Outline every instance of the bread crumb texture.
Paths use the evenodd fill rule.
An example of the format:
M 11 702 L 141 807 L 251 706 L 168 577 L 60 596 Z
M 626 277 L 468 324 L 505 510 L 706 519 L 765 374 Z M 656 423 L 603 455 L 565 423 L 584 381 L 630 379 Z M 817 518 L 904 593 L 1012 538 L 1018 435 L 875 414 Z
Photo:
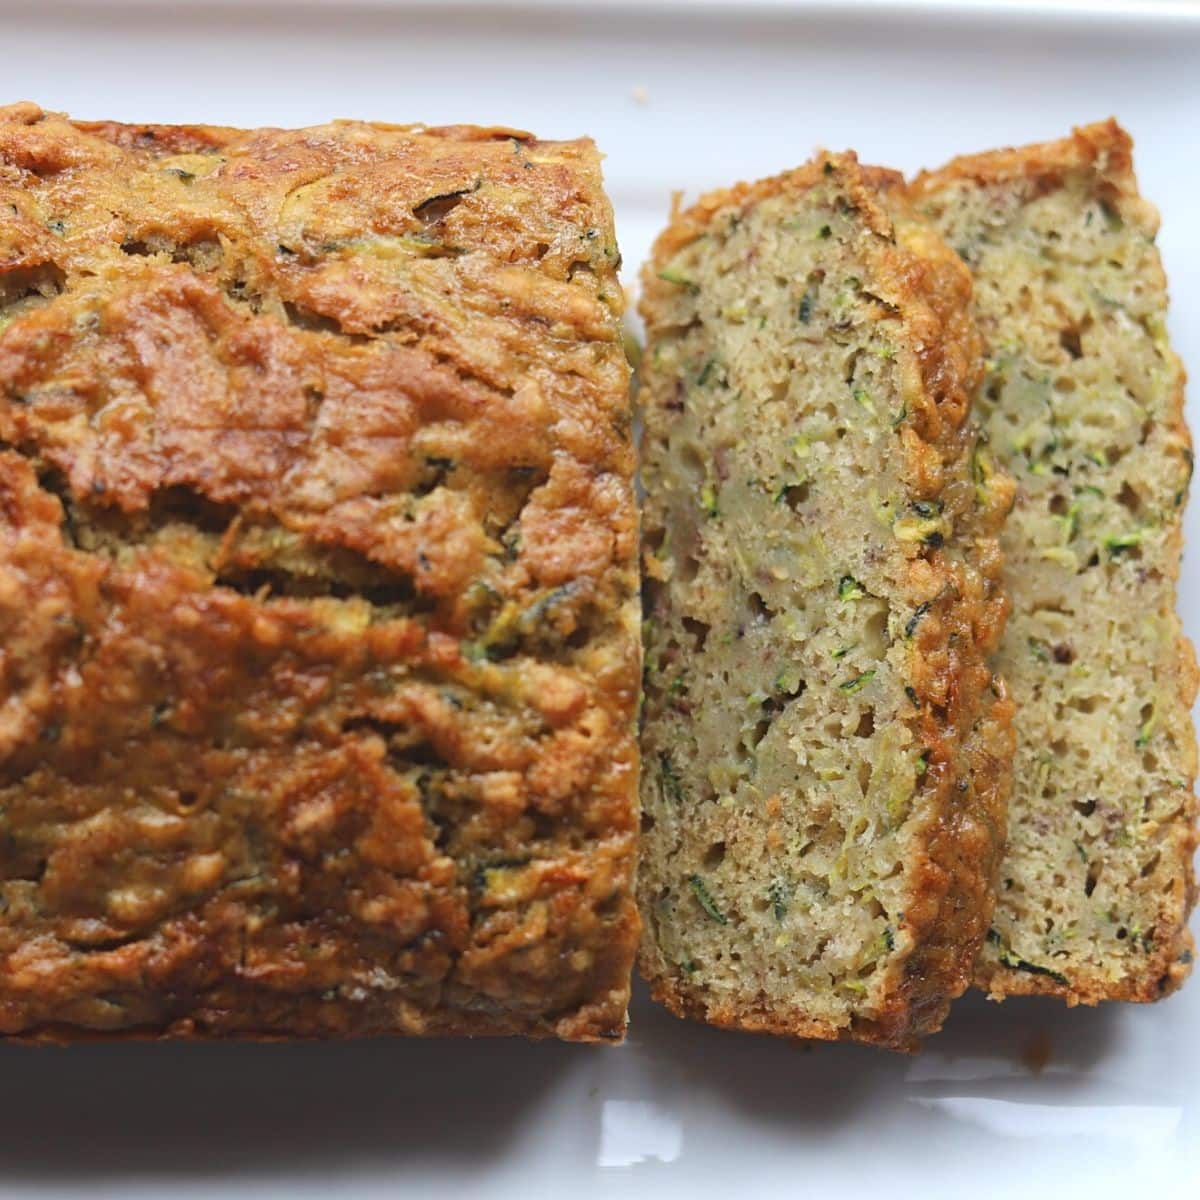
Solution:
M 672 220 L 646 269 L 642 308 L 649 336 L 643 367 L 646 586 L 642 906 L 646 926 L 640 963 L 657 997 L 677 1012 L 727 1026 L 814 1038 L 853 1038 L 904 1048 L 940 1024 L 951 998 L 964 990 L 991 916 L 992 872 L 1001 845 L 1011 744 L 1009 700 L 986 664 L 1005 617 L 996 531 L 1012 492 L 1001 473 L 980 474 L 966 405 L 980 369 L 978 338 L 969 316 L 970 281 L 962 262 L 904 206 L 898 176 L 859 166 L 852 155 L 828 155 L 778 178 L 712 195 Z
M 1016 505 L 1003 538 L 1014 608 L 998 661 L 1016 700 L 1018 737 L 1008 851 L 1002 867 L 996 913 L 977 979 L 994 996 L 1041 991 L 1086 1004 L 1106 999 L 1153 1000 L 1178 984 L 1190 968 L 1193 948 L 1185 925 L 1193 900 L 1195 746 L 1190 709 L 1196 690 L 1196 666 L 1175 611 L 1183 512 L 1192 470 L 1192 450 L 1183 417 L 1183 371 L 1166 338 L 1166 285 L 1155 243 L 1158 215 L 1137 193 L 1128 136 L 1112 121 L 1078 130 L 1064 141 L 962 159 L 915 181 L 914 200 L 970 266 L 975 278 L 975 312 L 986 344 L 987 372 L 979 400 L 988 456 L 1019 481 Z
M 636 828 L 637 538 L 629 405 L 612 221 L 591 142 L 541 142 L 514 130 L 338 124 L 293 131 L 77 124 L 24 103 L 0 111 L 0 1034 L 50 1038 L 125 1032 L 186 1036 L 501 1033 L 607 1040 L 622 1036 L 638 922 L 631 892 Z

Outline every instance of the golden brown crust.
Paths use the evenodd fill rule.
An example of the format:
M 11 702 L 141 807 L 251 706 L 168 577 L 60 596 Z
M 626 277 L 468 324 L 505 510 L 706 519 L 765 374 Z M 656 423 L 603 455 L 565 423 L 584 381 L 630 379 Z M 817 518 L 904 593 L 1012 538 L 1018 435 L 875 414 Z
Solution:
M 1195 947 L 1186 923 L 1197 898 L 1192 856 L 1200 842 L 1196 824 L 1199 809 L 1195 798 L 1196 748 L 1188 721 L 1184 769 L 1187 799 L 1163 854 L 1175 864 L 1170 884 L 1161 897 L 1153 928 L 1165 932 L 1137 971 L 1116 979 L 1076 973 L 1069 980 L 1056 973 L 1006 967 L 989 955 L 980 955 L 973 982 L 995 1000 L 1011 995 L 1053 995 L 1071 1004 L 1093 1005 L 1105 1000 L 1154 1001 L 1174 990 L 1189 974 Z M 1139 193 L 1132 160 L 1132 138 L 1113 118 L 1076 129 L 1065 139 L 955 158 L 939 170 L 921 172 L 910 185 L 909 196 L 918 207 L 954 184 L 965 181 L 984 188 L 1012 185 L 1030 199 L 1057 190 L 1070 175 L 1083 175 L 1102 200 L 1115 206 L 1152 238 L 1158 227 L 1158 213 Z M 1190 711 L 1200 680 L 1192 644 L 1177 630 L 1174 685 L 1182 711 Z M 1167 422 L 1177 443 L 1190 448 L 1191 439 L 1184 415 L 1185 371 L 1177 356 L 1165 348 L 1174 381 Z M 1166 543 L 1176 581 L 1182 552 L 1182 522 L 1176 519 L 1168 531 Z
M 21 104 L 0 111 L 0 1024 L 0 1035 L 53 1039 L 96 1033 L 210 1037 L 516 1033 L 584 1040 L 621 1038 L 639 921 L 631 894 L 636 830 L 637 533 L 628 393 L 611 216 L 591 142 L 541 142 L 511 130 L 379 126 L 347 122 L 298 131 L 81 124 Z
M 859 1040 L 904 1050 L 941 1025 L 951 999 L 964 991 L 990 919 L 995 867 L 1002 846 L 1012 739 L 1012 706 L 986 663 L 1000 636 L 1006 612 L 996 536 L 1012 492 L 997 478 L 985 511 L 976 511 L 969 464 L 975 435 L 965 418 L 979 371 L 979 338 L 969 314 L 970 277 L 958 258 L 906 207 L 895 172 L 860 166 L 853 154 L 825 155 L 781 176 L 708 194 L 686 212 L 675 212 L 643 270 L 642 312 L 653 344 L 661 305 L 675 286 L 661 274 L 673 257 L 731 211 L 745 212 L 770 197 L 802 194 L 831 174 L 840 180 L 863 227 L 862 247 L 870 289 L 898 326 L 907 413 L 900 432 L 911 499 L 941 500 L 959 535 L 954 544 L 913 550 L 908 585 L 913 597 L 938 597 L 924 607 L 911 659 L 912 685 L 917 701 L 910 724 L 929 755 L 917 802 L 923 814 L 916 839 L 922 850 L 906 865 L 912 888 L 902 927 L 914 948 L 892 965 L 888 998 L 882 1009 L 847 1026 L 782 1013 L 764 996 L 756 1006 L 720 1000 L 667 968 L 648 921 L 638 964 L 655 998 L 676 1014 L 731 1028 L 805 1038 Z M 657 381 L 651 365 L 645 383 L 650 398 L 674 381 Z M 645 880 L 642 901 L 647 904 L 655 881 Z M 645 525 L 656 520 L 652 496 Z
M 1034 181 L 1038 188 L 1048 190 L 1057 186 L 1065 173 L 1101 165 L 1107 181 L 1129 199 L 1139 199 L 1132 166 L 1132 139 L 1113 117 L 1105 121 L 1076 128 L 1068 138 L 956 157 L 936 171 L 920 171 L 909 187 L 910 198 L 917 204 L 926 196 L 954 180 L 969 180 L 978 184 Z
M 1013 705 L 1002 680 L 994 675 L 989 662 L 1000 641 L 1010 605 L 1002 585 L 1003 561 L 997 539 L 1013 498 L 1013 482 L 996 473 L 981 494 L 973 487 L 973 457 L 978 431 L 967 419 L 970 399 L 980 378 L 981 341 L 970 312 L 971 278 L 956 254 L 896 196 L 891 197 L 902 245 L 911 252 L 909 269 L 921 272 L 910 284 L 912 295 L 927 306 L 932 318 L 913 317 L 913 353 L 920 364 L 924 389 L 936 405 L 940 423 L 924 432 L 945 470 L 944 488 L 962 540 L 958 555 L 942 561 L 954 600 L 917 628 L 915 688 L 926 704 L 921 713 L 923 738 L 933 749 L 930 764 L 951 762 L 927 831 L 928 863 L 918 875 L 913 909 L 927 913 L 921 936 L 907 964 L 903 988 L 909 1037 L 939 1028 L 947 1010 L 947 999 L 960 995 L 970 983 L 975 958 L 989 927 L 995 899 L 994 884 L 1004 842 L 1014 746 Z M 922 682 L 922 671 L 938 672 L 936 681 Z M 916 460 L 929 452 L 912 448 Z

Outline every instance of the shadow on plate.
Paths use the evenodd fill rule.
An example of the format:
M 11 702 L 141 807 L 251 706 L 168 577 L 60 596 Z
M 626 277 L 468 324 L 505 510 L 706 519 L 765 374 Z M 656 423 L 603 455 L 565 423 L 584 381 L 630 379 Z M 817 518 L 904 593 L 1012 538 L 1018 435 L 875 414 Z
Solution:
M 105 1177 L 137 1178 L 163 1174 L 194 1179 L 333 1171 L 347 1167 L 426 1167 L 450 1160 L 462 1171 L 484 1170 L 509 1148 L 521 1119 L 575 1057 L 605 1050 L 489 1039 L 470 1042 L 383 1039 L 346 1043 L 258 1044 L 89 1043 L 68 1048 L 0 1046 L 0 1076 L 4 1081 L 0 1112 L 0 1178 L 9 1184 L 23 1178 L 69 1185 Z
M 726 1032 L 676 1019 L 651 1001 L 640 984 L 634 1002 L 629 1045 L 621 1050 L 497 1040 L 422 1042 L 403 1039 L 321 1044 L 248 1044 L 92 1043 L 66 1049 L 1 1046 L 0 1179 L 78 1184 L 99 1178 L 272 1176 L 284 1163 L 290 1172 L 336 1171 L 352 1160 L 357 1167 L 421 1168 L 451 1159 L 461 1172 L 485 1171 L 509 1153 L 534 1109 L 568 1076 L 597 1083 L 594 1095 L 657 1095 L 675 1108 L 682 1097 L 705 1099 L 796 1135 L 816 1136 L 867 1111 L 877 1114 L 904 1098 L 1033 1089 L 1049 1100 L 1066 1101 L 1120 1039 L 1115 1009 L 1069 1011 L 1053 1001 L 1015 1000 L 998 1007 L 972 994 L 957 1003 L 946 1028 L 915 1058 L 852 1045 L 806 1045 Z
M 1069 1102 L 1072 1093 L 1088 1086 L 1107 1056 L 1116 1051 L 1121 1039 L 1121 1006 L 1069 1009 L 1055 999 L 1017 998 L 996 1005 L 973 991 L 957 1001 L 943 1031 L 928 1040 L 919 1055 L 903 1055 L 852 1044 L 790 1043 L 774 1038 L 721 1031 L 677 1019 L 651 1002 L 642 988 L 635 1000 L 630 1037 L 658 1069 L 671 1071 L 683 1092 L 711 1091 L 752 1119 L 815 1132 L 897 1100 L 942 1094 L 1031 1094 L 1048 1103 Z

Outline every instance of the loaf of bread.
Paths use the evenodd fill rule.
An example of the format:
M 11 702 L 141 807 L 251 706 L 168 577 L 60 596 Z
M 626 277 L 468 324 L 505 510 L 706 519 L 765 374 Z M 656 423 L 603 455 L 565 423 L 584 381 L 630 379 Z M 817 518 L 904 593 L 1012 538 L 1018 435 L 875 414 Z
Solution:
M 978 983 L 994 996 L 1049 992 L 1070 1001 L 1154 1000 L 1185 977 L 1193 955 L 1185 923 L 1192 903 L 1196 756 L 1190 713 L 1197 673 L 1175 612 L 1182 514 L 1193 464 L 1182 408 L 1182 369 L 1167 343 L 1165 281 L 1154 241 L 1158 214 L 1138 195 L 1128 136 L 1112 121 L 1081 129 L 1063 141 L 956 160 L 915 182 L 914 200 L 971 267 L 975 281 L 975 310 L 989 358 L 979 404 L 987 439 L 978 460 L 1011 470 L 1020 487 L 1003 541 L 1014 607 L 999 662 L 1016 700 L 1018 740 L 1008 850 L 1002 866 L 996 915 L 978 970 Z
M 672 220 L 644 273 L 645 682 L 643 721 L 643 845 L 639 887 L 645 930 L 640 964 L 657 998 L 677 1013 L 740 1029 L 906 1047 L 941 1023 L 951 998 L 965 989 L 991 916 L 993 868 L 1001 845 L 1011 744 L 1009 700 L 985 663 L 1005 616 L 995 529 L 1010 498 L 997 475 L 990 489 L 976 489 L 970 476 L 973 434 L 964 417 L 980 364 L 967 271 L 938 237 L 904 209 L 897 175 L 859 166 L 852 155 L 827 155 L 780 177 L 710 195 Z
M 612 220 L 591 142 L 542 142 L 514 130 L 339 124 L 295 131 L 76 124 L 23 103 L 0 111 L 0 1034 L 39 1039 L 125 1033 L 184 1036 L 516 1033 L 587 1040 L 621 1038 L 638 927 L 632 887 L 636 831 L 636 705 L 640 667 L 634 456 Z

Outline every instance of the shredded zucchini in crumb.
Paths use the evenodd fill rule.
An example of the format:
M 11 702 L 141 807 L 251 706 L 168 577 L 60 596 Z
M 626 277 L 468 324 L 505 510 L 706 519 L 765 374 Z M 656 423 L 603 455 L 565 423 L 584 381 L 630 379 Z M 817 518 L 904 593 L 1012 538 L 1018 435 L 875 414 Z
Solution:
M 689 878 L 690 887 L 695 897 L 706 914 L 712 919 L 722 925 L 727 924 L 728 919 L 718 908 L 704 879 L 698 874 L 692 874 Z

